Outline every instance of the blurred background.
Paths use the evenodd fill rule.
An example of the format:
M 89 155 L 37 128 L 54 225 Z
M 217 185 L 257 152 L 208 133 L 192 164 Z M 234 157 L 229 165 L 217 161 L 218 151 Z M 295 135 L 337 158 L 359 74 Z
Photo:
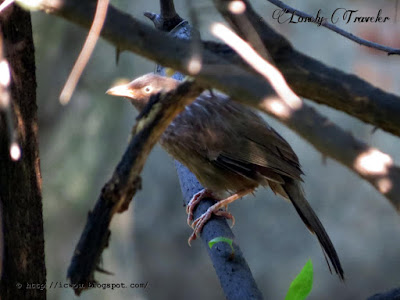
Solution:
M 130 79 L 154 70 L 155 64 L 131 53 L 123 53 L 117 66 L 115 48 L 100 39 L 70 103 L 65 107 L 59 103 L 58 96 L 85 40 L 86 31 L 59 18 L 39 13 L 33 13 L 33 28 L 36 47 L 41 166 L 43 179 L 43 194 L 47 276 L 48 282 L 66 282 L 66 272 L 74 249 L 87 218 L 88 211 L 92 209 L 103 185 L 110 177 L 126 146 L 136 113 L 127 101 L 105 95 L 105 91 L 119 78 Z M 268 121 L 288 140 L 298 155 L 304 171 L 305 190 L 309 201 L 323 223 L 335 246 L 345 271 L 347 281 L 343 285 L 335 275 L 330 274 L 316 238 L 309 233 L 291 205 L 264 189 L 259 190 L 255 197 L 247 197 L 229 207 L 237 219 L 233 230 L 265 299 L 283 299 L 291 282 L 309 258 L 313 260 L 315 270 L 313 291 L 308 299 L 363 299 L 374 294 L 400 285 L 400 220 L 393 207 L 370 184 L 329 158 L 325 164 L 323 158 L 313 147 L 276 121 L 266 116 Z M 211 263 L 201 243 L 195 241 L 189 249 L 187 239 L 190 234 L 178 181 L 172 160 L 158 145 L 152 152 L 143 172 L 143 188 L 135 197 L 128 211 L 115 217 L 111 225 L 112 232 L 110 245 L 103 255 L 103 268 L 116 274 L 109 276 L 96 273 L 99 283 L 145 283 L 148 287 L 109 290 L 95 289 L 82 293 L 81 299 L 216 299 L 224 297 Z M 261 16 L 279 32 L 287 37 L 297 49 L 331 66 L 357 75 L 387 91 L 399 94 L 399 58 L 362 47 L 326 29 L 310 24 L 278 24 L 271 16 L 276 7 L 265 1 L 250 1 Z M 375 16 L 380 8 L 383 15 L 391 18 L 390 22 L 367 24 L 339 24 L 343 29 L 383 44 L 400 47 L 400 27 L 395 22 L 395 1 L 324 1 L 288 0 L 284 2 L 313 15 L 321 8 L 323 16 L 331 14 L 335 8 L 358 9 L 361 16 Z M 400 139 L 379 130 L 372 134 L 373 127 L 327 107 L 313 105 L 322 113 L 357 137 L 393 156 L 396 163 L 400 163 Z M 212 39 L 208 26 L 215 21 L 222 21 L 210 0 L 193 1 L 192 6 L 199 18 L 199 26 L 203 39 Z M 141 20 L 148 22 L 142 15 L 144 11 L 159 12 L 158 1 L 120 0 L 111 3 Z M 70 299 L 75 297 L 72 290 L 57 288 L 48 291 L 48 299 Z M 189 19 L 190 11 L 187 1 L 175 0 L 177 12 L 184 18 Z

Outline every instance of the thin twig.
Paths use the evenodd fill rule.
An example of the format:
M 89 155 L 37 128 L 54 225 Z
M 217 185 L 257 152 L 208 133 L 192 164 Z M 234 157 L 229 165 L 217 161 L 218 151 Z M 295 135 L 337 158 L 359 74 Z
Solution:
M 262 17 L 255 11 L 247 0 L 241 0 L 245 5 L 245 15 L 262 40 L 278 69 L 280 70 L 291 87 L 299 96 L 310 99 L 319 104 L 323 104 L 342 111 L 363 121 L 400 137 L 400 97 L 375 87 L 354 75 L 346 73 L 326 65 L 313 58 L 301 53 L 294 48 L 287 39 L 278 33 L 264 21 Z M 214 0 L 216 7 L 232 27 L 242 38 L 248 39 L 240 18 L 229 10 L 224 1 Z M 224 51 L 225 56 L 232 55 Z M 390 57 L 392 61 L 399 57 Z
M 400 49 L 389 47 L 363 39 L 352 34 L 330 23 L 325 19 L 320 25 L 331 30 L 359 44 L 388 53 L 388 55 L 395 55 L 393 54 L 400 55 Z M 291 7 L 279 0 L 266 0 L 269 2 L 286 11 L 301 17 L 310 19 L 314 22 L 316 22 L 315 18 L 308 14 Z
M 87 64 L 94 49 L 100 34 L 106 16 L 109 3 L 109 0 L 98 0 L 95 14 L 92 25 L 90 29 L 86 40 L 83 47 L 73 68 L 68 78 L 60 95 L 60 103 L 64 105 L 68 103 L 72 95 L 79 80 L 84 69 Z

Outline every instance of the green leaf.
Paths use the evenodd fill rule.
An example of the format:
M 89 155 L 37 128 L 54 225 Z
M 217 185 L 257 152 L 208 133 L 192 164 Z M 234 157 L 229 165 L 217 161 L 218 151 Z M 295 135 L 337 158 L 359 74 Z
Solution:
M 304 300 L 308 296 L 312 289 L 313 279 L 313 268 L 312 261 L 309 259 L 301 271 L 297 276 L 292 282 L 287 293 L 285 300 Z
M 229 244 L 232 250 L 232 254 L 234 252 L 233 245 L 233 240 L 225 237 L 217 237 L 213 239 L 208 242 L 208 245 L 210 249 L 211 249 L 214 244 L 220 242 L 224 242 Z

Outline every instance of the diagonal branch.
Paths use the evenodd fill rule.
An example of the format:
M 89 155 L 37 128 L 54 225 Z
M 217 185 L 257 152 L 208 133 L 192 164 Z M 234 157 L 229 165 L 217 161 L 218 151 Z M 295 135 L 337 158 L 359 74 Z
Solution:
M 308 141 L 318 150 L 325 155 L 333 158 L 373 184 L 397 209 L 400 205 L 400 172 L 397 166 L 391 165 L 386 174 L 368 174 L 355 167 L 359 157 L 373 150 L 366 144 L 358 140 L 332 123 L 309 106 L 304 105 L 289 118 L 285 119 L 263 106 L 262 101 L 266 98 L 279 98 L 273 89 L 263 78 L 241 68 L 239 64 L 229 64 L 229 52 L 219 56 L 206 49 L 202 52 L 204 65 L 195 77 L 202 86 L 213 86 L 245 104 L 258 108 L 277 118 Z M 292 49 L 288 41 L 267 26 L 246 2 L 249 19 L 261 37 L 279 69 L 286 65 L 284 75 L 295 92 L 301 96 L 305 94 L 313 95 L 317 98 L 328 102 L 337 97 L 345 108 L 352 107 L 356 115 L 362 111 L 380 127 L 391 132 L 400 134 L 400 104 L 400 98 L 373 87 L 357 77 L 334 70 Z M 121 49 L 128 50 L 144 56 L 161 64 L 186 73 L 186 62 L 191 58 L 189 41 L 175 39 L 142 23 L 110 6 L 105 24 L 101 35 Z M 76 0 L 59 1 L 63 6 L 55 6 L 52 0 L 43 1 L 44 9 L 88 28 L 95 7 L 92 2 L 83 2 Z M 373 118 L 373 109 L 376 105 L 378 118 Z M 384 120 L 383 116 L 387 117 L 388 123 Z M 379 95 L 385 102 L 380 101 Z M 295 68 L 290 64 L 292 61 Z
M 400 97 L 396 95 L 385 92 L 354 75 L 346 73 L 330 67 L 294 49 L 288 40 L 268 25 L 261 16 L 257 14 L 247 0 L 242 0 L 246 7 L 244 15 L 258 34 L 277 67 L 282 73 L 295 93 L 320 104 L 324 104 L 362 120 L 395 135 L 400 136 Z M 228 9 L 226 0 L 214 0 L 214 4 L 225 19 L 240 36 L 247 40 L 245 31 L 241 21 L 241 16 L 231 13 Z M 387 59 L 398 60 L 398 57 L 393 56 Z
M 400 208 L 400 172 L 400 168 L 396 166 L 390 156 L 371 147 L 341 129 L 315 110 L 304 103 L 289 89 L 289 93 L 284 91 L 284 81 L 280 92 L 276 87 L 279 95 L 288 95 L 280 98 L 265 99 L 258 108 L 275 117 L 313 144 L 315 148 L 333 158 L 344 165 L 369 182 L 393 204 L 398 212 Z M 273 67 L 256 53 L 249 45 L 228 29 L 222 25 L 217 25 L 212 26 L 212 32 L 231 46 L 245 60 L 255 69 L 262 73 Z M 230 23 L 235 23 L 235 28 L 243 34 L 241 23 L 242 17 L 229 11 L 225 5 L 226 1 L 215 0 L 216 5 Z M 278 81 L 279 75 L 269 75 L 270 80 Z
M 204 89 L 193 81 L 185 81 L 174 91 L 167 94 L 160 94 L 152 98 L 141 114 L 132 132 L 133 136 L 125 152 L 112 177 L 104 186 L 93 211 L 89 213 L 87 223 L 74 253 L 68 272 L 68 277 L 77 295 L 83 290 L 90 288 L 90 284 L 94 282 L 94 271 L 99 269 L 99 263 L 102 252 L 107 246 L 110 233 L 108 227 L 115 212 L 121 212 L 127 209 L 132 198 L 140 187 L 140 174 L 148 155 L 161 135 L 175 116 L 183 110 L 185 106 L 195 99 Z
M 251 299 L 264 299 L 253 277 L 250 269 L 239 246 L 235 241 L 235 237 L 225 219 L 213 216 L 204 226 L 200 235 L 203 243 L 213 264 L 214 268 L 224 292 L 226 299 L 232 300 Z M 175 163 L 180 181 L 181 188 L 186 205 L 189 202 L 193 195 L 203 188 L 199 183 L 194 175 L 183 165 L 176 161 Z M 196 208 L 194 212 L 194 217 L 197 218 L 216 202 L 210 199 L 203 199 Z M 217 237 L 225 237 L 233 240 L 233 252 L 227 243 L 216 243 L 210 250 L 208 242 Z
M 293 49 L 289 41 L 266 24 L 260 16 L 256 14 L 248 2 L 244 1 L 247 7 L 246 14 L 252 25 L 259 34 L 267 50 L 295 93 L 301 96 L 345 112 L 364 121 L 400 137 L 400 97 L 383 91 L 362 80 L 356 76 L 339 71 L 324 64 Z M 191 58 L 191 46 L 189 42 L 174 39 L 140 22 L 134 18 L 110 6 L 105 24 L 101 35 L 119 49 L 131 51 L 163 65 L 188 74 L 187 65 Z M 260 91 L 257 95 L 273 92 L 264 83 L 237 67 L 244 64 L 232 50 L 224 45 L 212 43 L 207 43 L 202 54 L 203 67 L 195 77 L 203 84 L 216 87 L 225 92 L 231 91 L 242 98 L 247 93 L 241 87 L 245 84 L 254 91 Z M 52 0 L 43 0 L 41 8 L 45 11 L 58 15 L 89 29 L 95 7 L 94 1 L 64 0 L 59 0 L 57 5 Z M 226 12 L 224 2 L 218 2 L 223 6 L 219 9 L 224 16 Z M 240 30 L 233 21 L 229 21 L 232 26 L 240 35 Z
M 378 293 L 368 298 L 367 300 L 396 300 L 400 298 L 400 288 L 394 288 L 394 289 L 382 293 Z
M 280 97 L 274 98 L 266 98 L 259 104 L 258 108 L 278 119 L 289 127 L 296 131 L 305 138 L 312 142 L 315 141 L 314 146 L 323 153 L 330 151 L 340 145 L 332 153 L 332 157 L 349 168 L 361 177 L 369 182 L 380 192 L 388 198 L 398 211 L 400 210 L 400 198 L 397 194 L 400 190 L 400 168 L 394 165 L 393 160 L 390 156 L 376 149 L 370 147 L 366 144 L 356 139 L 351 135 L 332 123 L 325 117 L 317 112 L 311 107 L 307 106 L 287 85 L 285 80 L 278 70 L 264 59 L 243 40 L 232 31 L 222 24 L 214 24 L 211 31 L 218 37 L 227 43 L 238 52 L 238 54 L 256 70 L 264 76 L 274 87 Z M 344 156 L 341 150 L 345 146 L 350 146 Z M 327 143 L 326 150 L 321 142 Z M 311 124 L 311 128 L 307 129 Z

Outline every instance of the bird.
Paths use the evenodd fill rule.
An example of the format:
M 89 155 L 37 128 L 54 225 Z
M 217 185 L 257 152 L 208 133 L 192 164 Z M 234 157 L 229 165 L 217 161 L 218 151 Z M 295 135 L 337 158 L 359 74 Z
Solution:
M 326 261 L 331 272 L 330 263 L 340 279 L 344 281 L 344 272 L 337 253 L 328 235 L 319 219 L 306 199 L 301 185 L 303 173 L 297 156 L 287 141 L 275 130 L 253 109 L 235 101 L 225 94 L 214 91 L 204 91 L 173 120 L 162 135 L 159 142 L 170 155 L 188 168 L 205 188 L 193 196 L 186 208 L 188 215 L 188 223 L 194 230 L 189 239 L 189 244 L 201 231 L 204 225 L 213 214 L 230 219 L 234 222 L 234 218 L 227 210 L 228 204 L 253 192 L 259 187 L 268 187 L 276 194 L 291 202 L 302 220 L 311 233 L 315 234 L 321 246 Z M 176 88 L 181 82 L 172 78 L 149 73 L 128 83 L 110 88 L 106 94 L 127 98 L 140 113 L 153 95 L 169 92 Z M 217 199 L 216 203 L 197 219 L 193 221 L 193 211 L 198 203 L 207 196 Z

